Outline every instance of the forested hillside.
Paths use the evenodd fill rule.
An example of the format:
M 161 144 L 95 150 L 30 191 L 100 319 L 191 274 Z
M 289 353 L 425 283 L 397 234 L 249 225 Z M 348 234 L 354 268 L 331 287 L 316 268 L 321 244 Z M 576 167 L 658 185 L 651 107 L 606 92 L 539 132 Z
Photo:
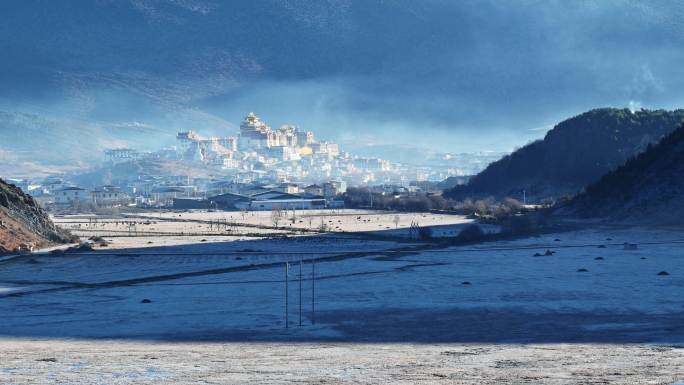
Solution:
M 644 223 L 682 224 L 684 213 L 684 124 L 656 145 L 650 146 L 646 151 L 631 159 L 624 165 L 605 175 L 597 182 L 587 187 L 586 191 L 569 202 L 557 211 L 558 213 L 575 214 L 585 217 L 606 217 L 615 219 L 634 220 Z
M 632 112 L 627 109 L 604 108 L 589 111 L 560 123 L 547 133 L 544 139 L 531 143 L 490 165 L 482 172 L 470 179 L 468 185 L 458 186 L 445 192 L 445 196 L 458 199 L 487 196 L 522 198 L 524 190 L 529 202 L 538 202 L 547 198 L 556 198 L 567 195 L 573 195 L 608 172 L 622 165 L 630 158 L 646 149 L 648 145 L 658 142 L 661 138 L 674 130 L 684 119 L 684 110 L 667 111 L 663 110 L 643 110 Z

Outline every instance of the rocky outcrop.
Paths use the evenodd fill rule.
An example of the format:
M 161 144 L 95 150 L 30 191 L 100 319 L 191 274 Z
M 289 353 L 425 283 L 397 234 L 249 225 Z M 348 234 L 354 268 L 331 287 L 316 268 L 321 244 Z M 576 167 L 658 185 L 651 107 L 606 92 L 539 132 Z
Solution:
M 0 179 L 0 253 L 26 251 L 56 243 L 64 243 L 69 241 L 73 238 L 68 232 L 55 226 L 47 214 L 37 203 L 34 199 L 21 191 L 18 187 L 6 183 Z

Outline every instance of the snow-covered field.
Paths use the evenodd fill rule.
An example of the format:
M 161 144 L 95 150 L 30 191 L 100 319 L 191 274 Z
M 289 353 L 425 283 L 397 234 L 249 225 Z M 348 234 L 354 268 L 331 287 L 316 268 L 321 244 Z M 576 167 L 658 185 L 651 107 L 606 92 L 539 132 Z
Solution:
M 283 239 L 208 240 L 179 246 L 150 245 L 135 236 L 123 243 L 145 247 L 122 249 L 113 244 L 108 249 L 84 254 L 51 254 L 24 256 L 0 261 L 0 383 L 200 383 L 242 383 L 262 380 L 273 383 L 305 382 L 416 383 L 640 383 L 669 384 L 684 380 L 684 283 L 684 230 L 607 227 L 471 246 L 448 247 L 343 234 L 308 235 Z M 624 250 L 623 242 L 638 243 L 637 250 Z M 285 261 L 290 263 L 287 286 Z

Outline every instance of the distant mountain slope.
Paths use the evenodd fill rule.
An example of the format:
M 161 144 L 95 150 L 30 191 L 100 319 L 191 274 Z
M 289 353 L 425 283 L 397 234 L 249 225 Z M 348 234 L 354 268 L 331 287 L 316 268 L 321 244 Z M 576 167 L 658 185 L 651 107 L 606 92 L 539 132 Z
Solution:
M 71 175 L 71 180 L 76 184 L 80 186 L 93 188 L 101 185 L 122 183 L 133 175 L 145 175 L 149 176 L 172 175 L 191 175 L 194 177 L 212 177 L 212 172 L 204 167 L 177 160 L 165 159 L 161 158 L 159 159 L 145 159 L 110 165 L 105 165 L 96 168 L 92 168 L 88 171 Z
M 684 124 L 655 145 L 649 147 L 646 151 L 631 159 L 624 165 L 605 175 L 597 182 L 587 187 L 585 192 L 579 195 L 558 210 L 557 213 L 576 214 L 586 217 L 607 217 L 616 219 L 635 220 L 645 223 L 684 224 L 684 210 Z
M 25 194 L 17 187 L 7 184 L 0 179 L 0 254 L 17 250 L 42 247 L 52 243 L 60 243 L 68 241 L 69 234 L 55 226 L 46 214 L 31 197 Z
M 103 160 L 105 149 L 141 145 L 150 137 L 155 137 L 156 148 L 174 142 L 175 135 L 172 129 L 165 132 L 146 127 L 136 127 L 134 123 L 119 126 L 60 118 L 48 117 L 38 114 L 10 112 L 0 109 L 0 170 L 0 175 L 23 176 L 27 175 L 36 176 L 69 171 Z
M 643 110 L 632 112 L 627 109 L 602 108 L 589 111 L 560 123 L 547 133 L 544 139 L 534 142 L 491 164 L 484 171 L 470 179 L 467 185 L 459 186 L 445 192 L 446 196 L 459 199 L 467 197 L 489 196 L 522 198 L 524 189 L 529 201 L 534 201 L 574 194 L 599 178 L 607 172 L 621 165 L 630 158 L 675 129 L 684 120 L 684 110 L 667 111 L 663 110 Z

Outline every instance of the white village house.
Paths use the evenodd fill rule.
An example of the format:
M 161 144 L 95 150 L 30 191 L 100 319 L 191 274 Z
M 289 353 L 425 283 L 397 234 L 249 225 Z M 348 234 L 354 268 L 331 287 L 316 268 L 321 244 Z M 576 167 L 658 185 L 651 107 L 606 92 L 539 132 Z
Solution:
M 59 190 L 55 191 L 54 196 L 54 200 L 55 204 L 72 204 L 78 202 L 87 202 L 91 200 L 90 193 L 85 189 L 77 187 L 66 187 Z
M 94 190 L 91 192 L 92 202 L 97 205 L 101 206 L 105 206 L 122 204 L 126 204 L 130 202 L 130 196 L 117 187 L 109 185 L 107 185 Z

